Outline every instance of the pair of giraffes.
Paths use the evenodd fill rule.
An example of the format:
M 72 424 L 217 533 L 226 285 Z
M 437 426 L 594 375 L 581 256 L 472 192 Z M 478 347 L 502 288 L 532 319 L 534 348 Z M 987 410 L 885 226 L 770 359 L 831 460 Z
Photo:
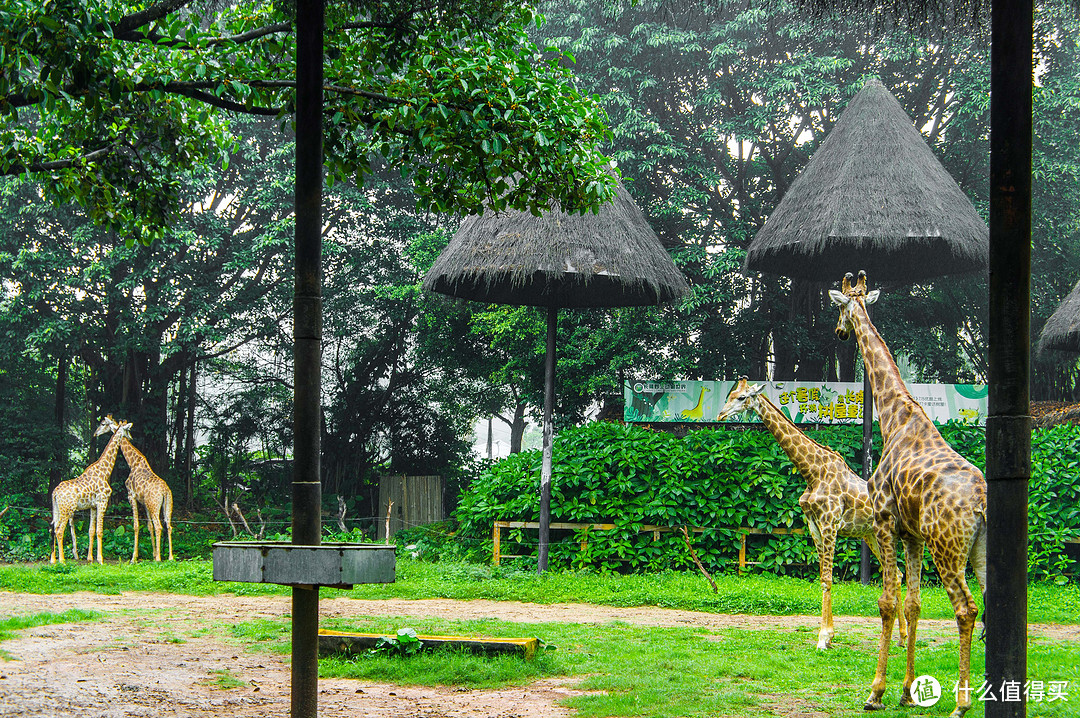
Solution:
M 130 440 L 131 422 L 115 421 L 110 414 L 101 421 L 94 434 L 95 437 L 109 432 L 113 434 L 99 459 L 93 463 L 77 478 L 59 483 L 52 493 L 52 530 L 54 534 L 53 551 L 49 562 L 64 561 L 63 540 L 66 527 L 70 527 L 73 557 L 77 560 L 78 554 L 73 517 L 75 511 L 89 509 L 90 515 L 87 560 L 93 563 L 95 536 L 97 543 L 97 563 L 103 563 L 102 540 L 103 517 L 111 494 L 110 479 L 116 460 L 118 451 L 122 451 L 130 469 L 129 475 L 125 483 L 133 513 L 134 535 L 133 563 L 138 560 L 139 516 L 138 509 L 140 501 L 146 509 L 155 562 L 161 560 L 162 517 L 167 530 L 169 547 L 169 561 L 174 559 L 171 536 L 172 494 L 167 484 L 152 471 L 145 456 L 134 447 Z
M 882 625 L 875 676 L 865 709 L 881 710 L 893 623 L 898 622 L 901 641 L 906 640 L 907 662 L 900 703 L 913 706 L 912 691 L 923 548 L 927 546 L 954 609 L 960 637 L 957 702 L 951 718 L 962 717 L 971 706 L 970 649 L 978 609 L 964 575 L 969 560 L 981 589 L 986 586 L 986 484 L 982 473 L 951 448 L 905 386 L 892 355 L 868 316 L 866 306 L 876 301 L 879 291 L 867 292 L 864 271 L 853 285 L 851 273 L 845 276 L 841 291 L 830 290 L 830 300 L 841 308 L 836 334 L 843 341 L 854 333 L 869 377 L 884 443 L 880 465 L 867 484 L 854 473 L 840 454 L 809 439 L 754 386 L 741 377 L 718 415 L 718 421 L 748 408 L 759 414 L 808 484 L 799 502 L 819 555 L 823 604 L 818 649 L 828 648 L 834 635 L 831 610 L 832 561 L 837 534 L 865 539 L 883 566 L 883 593 L 878 602 Z M 896 564 L 896 541 L 904 541 L 908 590 L 902 613 L 899 609 L 901 575 Z

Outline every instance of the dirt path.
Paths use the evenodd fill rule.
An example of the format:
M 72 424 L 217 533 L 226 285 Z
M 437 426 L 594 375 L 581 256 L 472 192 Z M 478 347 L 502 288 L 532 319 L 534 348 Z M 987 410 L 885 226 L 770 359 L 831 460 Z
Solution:
M 289 711 L 289 671 L 281 656 L 246 652 L 241 644 L 222 637 L 208 626 L 284 616 L 290 609 L 289 597 L 204 597 L 140 593 L 109 595 L 86 593 L 45 596 L 0 592 L 0 616 L 84 609 L 105 613 L 106 620 L 31 628 L 0 646 L 14 660 L 0 661 L 0 716 L 113 718 L 123 716 L 181 716 L 195 718 L 287 716 Z M 524 687 L 495 691 L 478 691 L 449 688 L 414 688 L 356 680 L 320 680 L 320 715 L 324 718 L 355 716 L 382 718 L 568 718 L 571 713 L 556 702 L 577 692 L 570 687 L 577 679 L 545 679 Z M 335 598 L 321 601 L 322 617 L 402 616 L 453 619 L 495 618 L 520 622 L 606 623 L 616 621 L 644 625 L 696 627 L 706 630 L 733 628 L 767 628 L 781 631 L 816 625 L 817 617 L 798 616 L 768 617 L 710 614 L 651 607 L 619 608 L 574 604 L 543 605 L 514 602 L 431 600 L 362 600 Z M 1032 626 L 1032 634 L 1065 641 L 1080 641 L 1080 626 Z M 879 623 L 873 618 L 839 617 L 838 629 L 857 630 L 871 641 Z M 952 621 L 922 621 L 920 631 L 946 634 L 954 630 Z M 241 687 L 222 689 L 217 683 L 226 672 L 247 682 Z

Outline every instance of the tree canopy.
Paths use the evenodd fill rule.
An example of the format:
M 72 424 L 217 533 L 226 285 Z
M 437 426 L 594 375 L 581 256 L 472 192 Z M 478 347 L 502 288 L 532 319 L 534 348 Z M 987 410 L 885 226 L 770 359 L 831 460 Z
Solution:
M 295 97 L 294 25 L 287 5 L 260 0 L 162 0 L 146 3 L 98 0 L 10 0 L 0 12 L 0 174 L 42 176 L 47 197 L 57 202 L 76 201 L 88 208 L 93 219 L 146 241 L 158 235 L 175 213 L 184 173 L 210 162 L 224 163 L 236 135 L 228 129 L 231 115 L 263 115 L 288 124 Z M 532 44 L 525 32 L 538 19 L 529 8 L 497 0 L 441 0 L 434 2 L 355 0 L 329 5 L 325 38 L 324 132 L 326 165 L 332 178 L 362 181 L 376 155 L 407 172 L 422 208 L 464 213 L 505 206 L 538 211 L 556 201 L 567 211 L 583 211 L 609 198 L 613 184 L 598 148 L 607 133 L 601 107 L 575 90 L 565 54 Z

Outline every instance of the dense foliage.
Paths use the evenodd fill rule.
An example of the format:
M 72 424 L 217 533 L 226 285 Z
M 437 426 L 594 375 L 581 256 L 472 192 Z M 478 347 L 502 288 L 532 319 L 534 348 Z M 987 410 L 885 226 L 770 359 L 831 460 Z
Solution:
M 693 538 L 697 555 L 711 571 L 737 566 L 739 526 L 758 529 L 803 528 L 804 522 L 797 501 L 806 485 L 776 441 L 767 432 L 718 429 L 694 431 L 683 439 L 631 425 L 598 422 L 562 432 L 554 444 L 552 522 L 616 524 L 614 529 L 556 533 L 550 556 L 558 566 L 596 566 L 608 570 L 644 570 L 693 564 L 679 533 L 662 533 L 659 542 L 642 525 L 707 528 Z M 1064 426 L 1034 433 L 1031 494 L 1029 569 L 1033 578 L 1054 578 L 1072 573 L 1074 564 L 1063 541 L 1080 537 L 1080 429 Z M 489 537 L 495 520 L 538 521 L 540 453 L 524 452 L 493 465 L 464 495 L 457 512 L 462 538 Z M 758 569 L 769 572 L 817 572 L 813 541 L 804 534 L 754 538 L 748 544 L 748 560 L 759 562 Z M 984 430 L 974 425 L 947 424 L 941 433 L 957 450 L 981 467 L 984 462 Z M 854 468 L 861 445 L 861 428 L 844 426 L 809 432 L 814 439 L 841 452 Z M 848 538 L 838 542 L 836 568 L 839 577 L 856 575 L 858 567 L 858 544 Z M 504 553 L 527 553 L 535 547 L 536 531 L 514 529 Z M 490 543 L 475 553 L 491 550 Z

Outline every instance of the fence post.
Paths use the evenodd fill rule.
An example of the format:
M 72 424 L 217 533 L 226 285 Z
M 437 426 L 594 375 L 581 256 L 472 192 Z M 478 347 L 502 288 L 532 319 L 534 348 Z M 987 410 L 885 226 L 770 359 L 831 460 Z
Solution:
M 498 566 L 500 563 L 500 552 L 501 528 L 498 522 L 494 522 L 493 527 L 493 565 Z

